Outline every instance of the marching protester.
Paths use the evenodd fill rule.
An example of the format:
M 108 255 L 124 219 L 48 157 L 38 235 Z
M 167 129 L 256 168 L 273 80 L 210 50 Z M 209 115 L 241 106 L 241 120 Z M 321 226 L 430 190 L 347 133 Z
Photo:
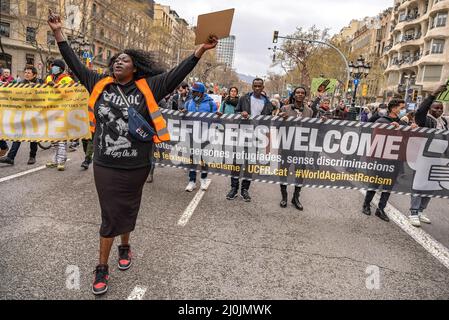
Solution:
M 318 92 L 319 104 L 318 108 L 315 110 L 314 117 L 319 118 L 326 120 L 327 119 L 331 119 L 333 115 L 332 111 L 330 110 L 330 106 L 331 102 L 330 98 L 326 96 L 322 92 Z M 313 102 L 312 104 L 311 108 L 313 106 Z
M 255 78 L 252 83 L 252 92 L 245 95 L 240 98 L 237 106 L 235 112 L 241 114 L 243 118 L 247 119 L 249 116 L 272 115 L 273 110 L 273 106 L 267 97 L 262 94 L 264 87 L 264 80 L 260 78 Z M 233 200 L 237 198 L 239 187 L 239 178 L 237 177 L 238 173 L 233 172 L 233 176 L 231 179 L 231 189 L 226 198 L 229 200 Z M 241 189 L 241 195 L 245 202 L 250 202 L 251 198 L 249 192 L 251 181 L 247 179 L 243 178 Z
M 189 57 L 169 72 L 163 72 L 157 65 L 150 54 L 144 51 L 127 49 L 111 58 L 109 65 L 112 77 L 101 75 L 88 69 L 78 58 L 65 39 L 62 30 L 61 17 L 50 12 L 48 23 L 53 32 L 63 58 L 80 81 L 91 94 L 89 101 L 91 129 L 94 134 L 94 178 L 101 208 L 102 222 L 100 230 L 100 242 L 99 263 L 95 271 L 95 279 L 92 285 L 92 290 L 95 295 L 103 294 L 108 290 L 109 270 L 108 263 L 110 251 L 115 237 L 121 236 L 118 265 L 120 270 L 128 270 L 132 262 L 132 255 L 129 243 L 130 233 L 134 231 L 137 217 L 140 207 L 143 187 L 149 174 L 153 142 L 141 141 L 136 132 L 130 133 L 129 119 L 141 123 L 143 118 L 151 125 L 156 133 L 152 138 L 155 143 L 170 140 L 166 123 L 156 103 L 173 91 L 194 68 L 205 52 L 216 47 L 219 39 L 212 36 Z
M 370 110 L 368 107 L 365 107 L 362 109 L 360 121 L 364 123 L 368 122 L 369 118 Z
M 341 120 L 346 120 L 348 119 L 349 111 L 346 107 L 342 100 L 337 107 L 332 111 L 332 119 Z
M 235 114 L 235 111 L 239 101 L 239 96 L 238 98 L 239 91 L 237 87 L 231 87 L 229 90 L 228 94 L 224 99 L 220 107 L 219 112 L 222 114 Z
M 305 100 L 307 93 L 306 89 L 303 87 L 296 87 L 290 97 L 289 104 L 281 108 L 281 111 L 278 115 L 284 118 L 295 117 L 309 118 L 313 117 L 314 112 L 312 108 L 308 107 L 306 103 L 305 105 Z M 292 203 L 297 210 L 303 211 L 303 206 L 299 200 L 301 190 L 301 186 L 295 186 L 294 193 L 292 199 Z M 282 199 L 280 203 L 281 208 L 286 208 L 288 203 L 288 198 L 287 185 L 280 184 L 280 187 Z M 319 98 L 314 101 L 314 109 L 316 106 L 319 102 Z
M 66 68 L 66 64 L 63 60 L 57 59 L 51 63 L 51 73 L 47 77 L 44 83 L 53 86 L 58 85 L 73 84 L 74 80 L 65 72 Z M 57 144 L 55 154 L 53 160 L 47 163 L 46 166 L 48 168 L 57 168 L 58 171 L 64 171 L 67 158 L 67 141 L 59 141 Z
M 0 84 L 10 84 L 15 82 L 15 80 L 13 76 L 11 74 L 11 70 L 7 68 L 4 68 L 0 77 Z
M 383 117 L 388 115 L 388 111 L 387 106 L 386 104 L 380 104 L 377 109 L 368 120 L 368 122 L 373 123 L 377 121 L 379 119 Z
M 189 86 L 186 82 L 182 82 L 180 86 L 177 89 L 177 93 L 171 97 L 170 102 L 170 106 L 172 110 L 181 110 L 185 109 L 185 105 L 188 101 L 190 99 L 189 92 Z
M 400 120 L 405 114 L 405 100 L 394 99 L 390 101 L 387 108 L 388 114 L 382 117 L 374 122 L 379 123 L 390 124 L 396 127 L 403 125 L 407 126 L 407 123 L 405 123 Z M 377 210 L 376 209 L 375 215 L 386 222 L 390 221 L 384 210 L 390 197 L 390 192 L 382 192 L 381 195 Z M 371 215 L 371 203 L 377 191 L 367 191 L 364 202 L 362 212 L 366 215 Z M 416 125 L 411 126 L 416 128 Z
M 217 113 L 217 106 L 213 99 L 206 93 L 206 88 L 204 84 L 200 82 L 197 82 L 192 85 L 191 89 L 192 95 L 192 99 L 187 102 L 184 109 L 180 110 L 183 112 L 192 112 L 213 113 Z M 197 174 L 196 170 L 190 170 L 189 175 L 189 182 L 185 190 L 188 192 L 193 192 L 196 188 L 196 184 Z M 201 190 L 206 191 L 207 189 L 207 166 L 202 168 L 201 176 L 200 185 Z
M 422 102 L 415 114 L 415 121 L 418 126 L 428 128 L 443 130 L 449 130 L 448 123 L 446 119 L 442 117 L 444 108 L 442 103 L 434 100 L 443 92 L 447 90 L 447 84 L 442 84 L 430 95 Z M 431 198 L 411 195 L 411 204 L 409 220 L 412 225 L 416 227 L 420 227 L 422 223 L 430 224 L 431 220 L 424 214 L 424 210 L 426 210 L 430 202 Z
M 24 79 L 19 83 L 33 85 L 42 83 L 42 80 L 38 79 L 38 73 L 35 67 L 30 66 L 25 68 L 24 73 Z M 14 165 L 14 161 L 18 151 L 22 143 L 17 141 L 13 143 L 11 149 L 8 154 L 5 158 L 0 159 L 0 163 L 6 163 L 4 164 Z M 30 142 L 30 152 L 29 159 L 27 163 L 28 165 L 32 165 L 36 163 L 36 157 L 38 146 L 37 142 Z
M 284 105 L 283 100 L 281 96 L 279 95 L 281 94 L 274 94 L 273 97 L 273 99 L 277 99 L 275 100 L 279 101 L 280 106 L 278 107 L 281 108 L 285 105 L 285 103 Z
M 410 124 L 415 123 L 415 112 L 413 111 L 409 111 L 405 116 L 400 119 L 403 122 L 408 124 L 406 125 L 412 125 Z
M 272 98 L 271 97 L 270 101 L 273 106 L 273 115 L 276 115 L 281 112 L 281 103 L 278 99 Z

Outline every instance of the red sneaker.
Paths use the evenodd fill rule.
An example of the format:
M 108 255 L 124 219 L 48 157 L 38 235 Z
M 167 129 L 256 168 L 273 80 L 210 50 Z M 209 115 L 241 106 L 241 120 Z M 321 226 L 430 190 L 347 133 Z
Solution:
M 119 258 L 118 265 L 119 269 L 123 271 L 127 270 L 131 267 L 132 263 L 132 253 L 130 247 L 130 245 L 119 245 L 118 248 L 119 254 Z
M 108 289 L 108 282 L 109 278 L 108 265 L 99 265 L 96 268 L 95 272 L 94 270 L 95 277 L 94 282 L 92 285 L 92 291 L 94 295 L 102 295 L 106 293 Z

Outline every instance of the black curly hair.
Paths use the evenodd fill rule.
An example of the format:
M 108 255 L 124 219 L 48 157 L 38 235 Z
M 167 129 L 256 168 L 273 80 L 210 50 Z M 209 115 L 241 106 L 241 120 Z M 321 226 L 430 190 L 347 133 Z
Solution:
M 126 54 L 131 57 L 134 66 L 137 70 L 134 76 L 135 80 L 143 78 L 151 77 L 165 72 L 165 70 L 159 66 L 158 66 L 153 54 L 142 50 L 130 49 L 125 49 L 125 50 L 116 54 L 110 58 L 108 65 L 109 71 L 112 76 L 113 74 L 113 66 L 117 58 L 122 54 Z
M 295 102 L 295 94 L 298 89 L 303 89 L 305 93 L 305 96 L 307 96 L 307 89 L 303 86 L 299 86 L 295 88 L 292 92 L 289 98 L 289 104 L 294 104 Z

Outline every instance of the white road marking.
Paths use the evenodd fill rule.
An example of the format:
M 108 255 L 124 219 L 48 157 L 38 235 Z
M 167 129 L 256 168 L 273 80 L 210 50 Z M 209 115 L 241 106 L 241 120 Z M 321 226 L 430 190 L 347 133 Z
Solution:
M 128 297 L 127 300 L 142 300 L 147 290 L 147 287 L 136 286 Z
M 417 228 L 411 225 L 407 217 L 392 205 L 388 204 L 385 211 L 389 218 L 395 223 L 427 251 L 439 261 L 447 268 L 449 269 L 449 249 L 436 240 L 421 228 Z M 376 194 L 375 201 L 378 202 L 380 197 Z M 364 191 L 359 191 L 363 194 L 367 193 Z
M 182 227 L 186 226 L 186 225 L 192 216 L 195 210 L 206 192 L 207 191 L 199 190 L 188 206 L 179 220 L 177 224 L 177 225 Z M 207 182 L 207 187 L 209 187 L 212 180 L 208 179 Z
M 46 165 L 25 171 L 9 176 L 2 178 L 0 178 L 0 183 L 1 183 L 12 180 L 19 177 L 26 175 L 46 169 Z M 71 160 L 69 159 L 66 161 L 68 162 Z
M 0 183 L 15 179 L 16 178 L 29 174 L 42 170 L 46 168 L 46 166 L 43 166 L 22 172 L 9 176 L 2 178 L 0 178 Z

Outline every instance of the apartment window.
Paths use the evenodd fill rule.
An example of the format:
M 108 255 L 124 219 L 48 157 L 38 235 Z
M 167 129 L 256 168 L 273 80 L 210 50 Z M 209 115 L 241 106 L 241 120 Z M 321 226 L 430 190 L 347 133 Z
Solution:
M 0 36 L 9 37 L 10 37 L 10 24 L 5 22 L 0 22 Z
M 423 78 L 423 82 L 438 82 L 440 81 L 443 67 L 442 65 L 438 65 L 430 66 L 432 65 L 427 65 L 424 67 Z
M 442 54 L 444 50 L 445 40 L 436 40 L 436 39 L 432 41 L 431 52 L 433 54 Z
M 446 26 L 447 18 L 447 13 L 438 13 L 435 18 L 434 21 L 434 27 L 442 27 Z
M 27 3 L 27 12 L 28 16 L 31 16 L 36 17 L 37 15 L 37 10 L 36 1 L 34 0 L 28 0 Z
M 53 32 L 49 31 L 47 31 L 47 44 L 50 45 L 56 45 L 56 42 Z
M 98 49 L 97 56 L 100 61 L 103 61 L 104 60 L 103 53 L 104 49 L 102 47 L 98 47 Z
M 112 57 L 112 53 L 111 50 L 107 50 L 107 60 L 108 60 Z
M 0 3 L 0 9 L 2 13 L 10 14 L 11 5 L 11 1 L 9 0 L 1 0 Z
M 34 54 L 26 54 L 26 65 L 30 65 L 34 66 L 35 60 L 35 58 Z
M 32 43 L 36 41 L 36 29 L 31 27 L 27 27 L 26 30 L 26 42 Z

